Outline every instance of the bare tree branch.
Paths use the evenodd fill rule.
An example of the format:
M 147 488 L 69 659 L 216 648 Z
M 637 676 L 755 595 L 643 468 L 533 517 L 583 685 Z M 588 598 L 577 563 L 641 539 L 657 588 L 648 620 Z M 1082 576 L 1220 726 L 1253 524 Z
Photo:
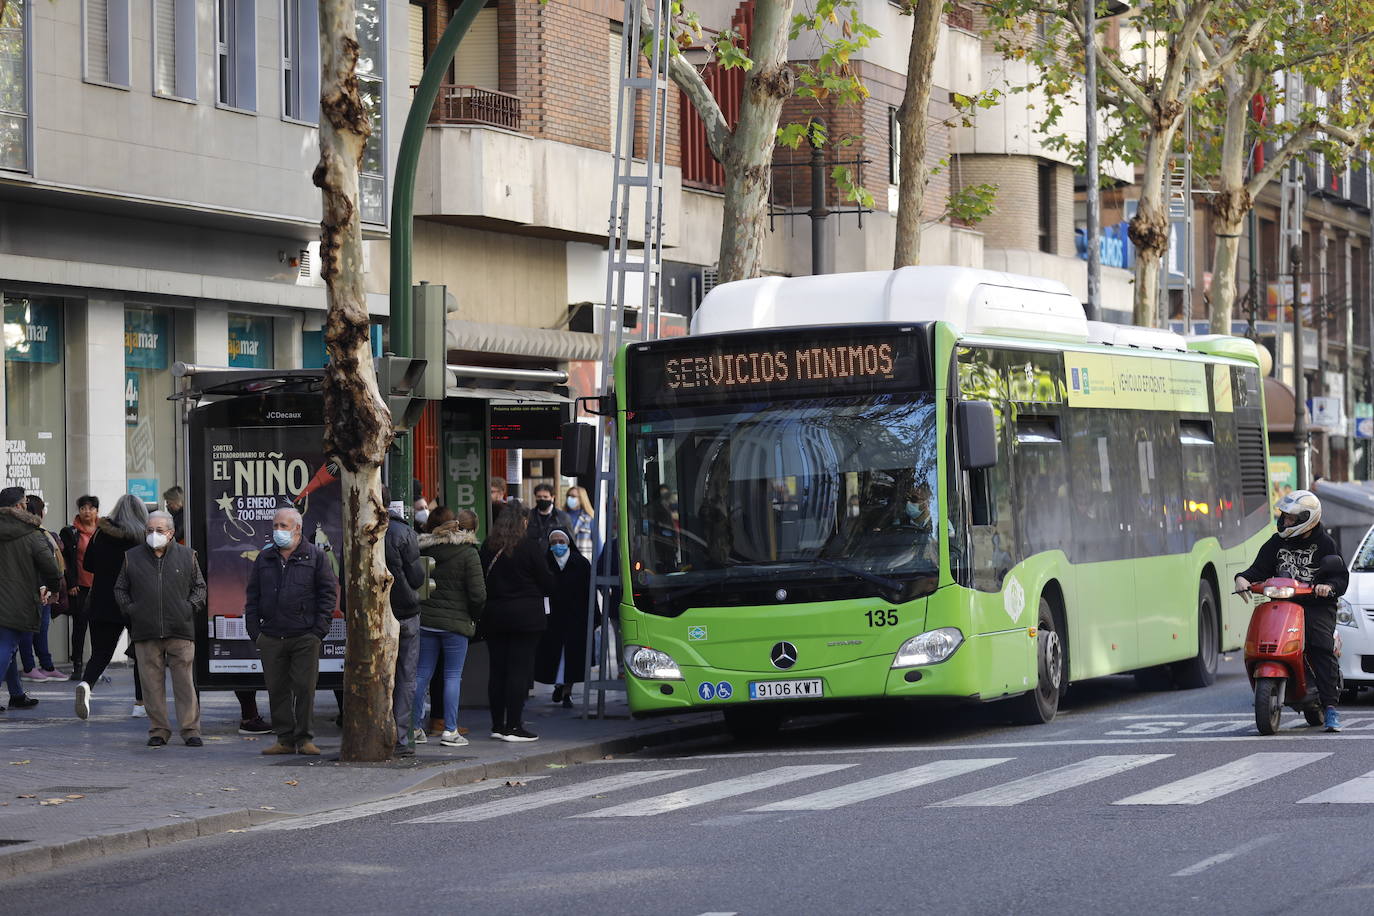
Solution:
M 681 54 L 672 54 L 669 63 L 669 74 L 675 84 L 682 90 L 704 123 L 709 147 L 718 161 L 724 163 L 728 157 L 733 133 L 716 99 L 700 74 Z

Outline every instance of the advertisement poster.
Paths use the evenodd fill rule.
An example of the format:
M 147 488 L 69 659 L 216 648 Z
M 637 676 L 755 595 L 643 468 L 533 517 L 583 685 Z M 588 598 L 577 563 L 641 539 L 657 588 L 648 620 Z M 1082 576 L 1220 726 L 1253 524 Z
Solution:
M 293 507 L 303 513 L 302 537 L 324 552 L 324 559 L 338 576 L 343 541 L 341 491 L 336 468 L 324 458 L 321 446 L 323 428 L 307 426 L 275 427 L 206 428 L 204 482 L 205 543 L 208 595 L 208 669 L 211 674 L 261 673 L 261 662 L 244 626 L 243 611 L 248 577 L 258 554 L 270 544 L 273 519 L 278 508 Z M 336 607 L 330 631 L 321 648 L 320 672 L 338 672 L 343 670 L 345 630 L 341 607 Z
M 1296 489 L 1297 481 L 1297 457 L 1285 456 L 1270 456 L 1269 461 L 1271 515 L 1277 516 L 1276 504 L 1281 498 Z

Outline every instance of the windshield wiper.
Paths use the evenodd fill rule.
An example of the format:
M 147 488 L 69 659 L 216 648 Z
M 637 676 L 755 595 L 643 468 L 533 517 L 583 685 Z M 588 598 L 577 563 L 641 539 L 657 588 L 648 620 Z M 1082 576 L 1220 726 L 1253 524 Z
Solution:
M 845 564 L 823 557 L 814 557 L 814 561 L 846 572 L 894 593 L 900 593 L 904 587 L 903 583 L 869 572 L 863 569 Z

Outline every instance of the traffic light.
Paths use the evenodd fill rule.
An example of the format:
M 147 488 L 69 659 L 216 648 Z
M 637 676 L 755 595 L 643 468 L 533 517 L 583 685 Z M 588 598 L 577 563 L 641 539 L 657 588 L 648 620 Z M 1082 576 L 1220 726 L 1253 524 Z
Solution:
M 424 580 L 418 590 L 419 599 L 424 600 L 430 598 L 437 589 L 437 586 L 432 577 L 436 564 L 435 559 L 430 556 L 422 555 L 420 559 L 424 570 Z
M 427 367 L 416 388 L 416 396 L 429 400 L 444 400 L 447 387 L 446 303 L 447 295 L 445 286 L 422 283 L 413 288 L 412 337 L 411 354 L 427 362 Z
M 381 356 L 374 361 L 379 389 L 391 412 L 393 427 L 398 430 L 407 430 L 414 427 L 419 421 L 425 408 L 425 400 L 416 394 L 415 390 L 425 370 L 426 360 L 392 356 Z

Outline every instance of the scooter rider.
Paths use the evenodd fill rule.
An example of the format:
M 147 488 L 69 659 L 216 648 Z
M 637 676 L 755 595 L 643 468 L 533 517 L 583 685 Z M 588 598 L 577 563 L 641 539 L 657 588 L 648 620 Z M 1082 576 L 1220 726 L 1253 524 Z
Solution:
M 1291 599 L 1304 607 L 1305 630 L 1304 639 L 1306 661 L 1312 669 L 1324 713 L 1325 731 L 1340 731 L 1340 719 L 1336 708 L 1338 701 L 1339 665 L 1335 653 L 1336 599 L 1344 593 L 1348 584 L 1348 575 L 1341 561 L 1339 574 L 1323 575 L 1319 571 L 1324 557 L 1339 556 L 1334 540 L 1320 527 L 1321 503 L 1314 493 L 1306 490 L 1295 490 L 1278 501 L 1277 533 L 1262 546 L 1253 564 L 1235 578 L 1236 589 L 1249 595 L 1250 583 L 1274 577 L 1290 578 L 1314 586 L 1312 595 Z

